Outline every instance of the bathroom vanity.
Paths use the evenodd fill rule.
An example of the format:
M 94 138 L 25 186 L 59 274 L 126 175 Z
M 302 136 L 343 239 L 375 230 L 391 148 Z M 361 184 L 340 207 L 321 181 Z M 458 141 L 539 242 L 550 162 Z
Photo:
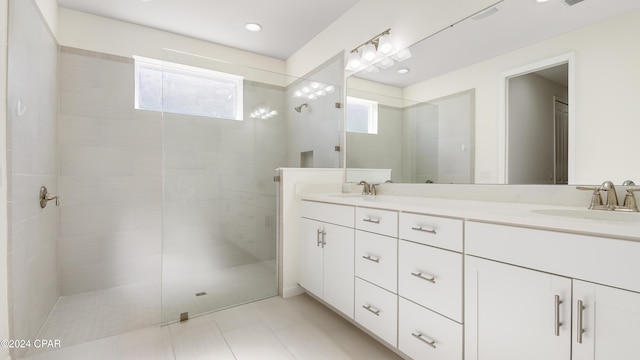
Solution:
M 304 231 L 300 239 L 300 286 L 406 357 L 416 359 L 488 359 L 564 359 L 634 359 L 640 357 L 640 261 L 640 213 L 614 213 L 571 207 L 500 202 L 473 201 L 420 197 L 347 194 L 310 194 L 302 197 L 301 219 Z

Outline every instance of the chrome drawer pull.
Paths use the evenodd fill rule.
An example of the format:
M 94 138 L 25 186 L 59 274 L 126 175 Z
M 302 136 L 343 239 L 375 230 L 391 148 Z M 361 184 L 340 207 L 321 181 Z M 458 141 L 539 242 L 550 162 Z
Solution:
M 436 283 L 435 278 L 435 276 L 429 275 L 425 275 L 421 272 L 417 272 L 417 273 L 412 272 L 411 275 L 412 275 L 426 281 L 430 282 L 434 284 Z
M 416 338 L 435 349 L 436 347 L 435 343 L 437 342 L 427 337 L 423 334 L 419 332 L 415 332 L 411 334 L 413 335 L 412 336 Z
M 372 313 L 377 316 L 380 316 L 380 310 L 379 310 L 375 308 L 370 305 L 363 305 L 362 307 Z
M 411 229 L 415 231 L 426 232 L 426 233 L 435 234 L 433 235 L 437 234 L 436 230 L 432 228 L 425 228 L 421 226 L 419 227 L 412 227 Z
M 380 219 L 374 219 L 368 218 L 364 218 L 363 220 L 364 222 L 368 222 L 376 224 L 380 224 Z
M 378 263 L 380 262 L 380 258 L 376 257 L 372 257 L 371 255 L 365 255 L 367 256 L 362 256 L 362 258 L 373 262 Z

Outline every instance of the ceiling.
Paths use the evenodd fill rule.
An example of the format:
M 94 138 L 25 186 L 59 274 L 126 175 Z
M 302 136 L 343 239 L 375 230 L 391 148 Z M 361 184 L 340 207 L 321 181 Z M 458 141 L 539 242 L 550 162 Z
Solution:
M 542 3 L 537 3 L 533 0 L 504 0 L 494 6 L 487 9 L 485 14 L 494 13 L 483 18 L 475 20 L 471 17 L 428 38 L 410 47 L 413 57 L 379 73 L 371 74 L 362 71 L 355 76 L 381 83 L 402 88 L 500 55 L 617 15 L 640 8 L 640 0 L 585 0 L 570 7 L 561 0 L 552 0 Z M 411 71 L 405 75 L 400 75 L 396 72 L 400 68 L 407 68 Z
M 79 11 L 167 31 L 284 60 L 292 55 L 359 1 L 353 0 L 186 0 L 57 0 L 59 6 Z M 256 22 L 262 25 L 263 31 L 255 33 L 245 30 L 244 25 L 249 22 Z

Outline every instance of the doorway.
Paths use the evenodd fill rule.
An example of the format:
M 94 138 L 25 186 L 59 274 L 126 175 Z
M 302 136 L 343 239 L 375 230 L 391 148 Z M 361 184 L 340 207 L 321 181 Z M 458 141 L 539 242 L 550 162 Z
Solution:
M 571 73 L 572 57 L 563 57 L 521 68 L 504 75 L 505 120 L 504 125 L 505 136 L 504 171 L 505 184 L 568 184 L 571 177 L 572 154 L 570 150 L 573 119 L 571 110 L 572 104 L 572 78 Z

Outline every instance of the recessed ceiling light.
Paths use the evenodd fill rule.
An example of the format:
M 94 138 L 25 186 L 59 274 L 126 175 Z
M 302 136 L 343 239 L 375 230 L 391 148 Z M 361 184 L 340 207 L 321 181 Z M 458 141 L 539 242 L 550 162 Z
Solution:
M 407 68 L 400 68 L 402 69 L 398 69 L 397 72 L 399 74 L 406 74 L 410 72 L 411 71 Z
M 262 30 L 262 26 L 260 24 L 251 22 L 250 23 L 246 23 L 245 26 L 246 30 L 253 32 L 258 32 Z

